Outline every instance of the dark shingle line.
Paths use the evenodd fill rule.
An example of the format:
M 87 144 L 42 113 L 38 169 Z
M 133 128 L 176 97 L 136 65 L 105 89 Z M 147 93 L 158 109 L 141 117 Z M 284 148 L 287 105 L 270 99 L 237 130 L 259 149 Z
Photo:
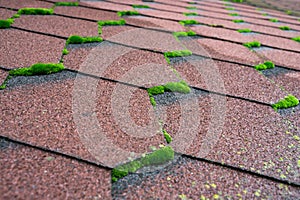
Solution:
M 201 158 L 185 154 L 182 154 L 183 156 L 188 158 L 191 159 L 207 163 L 212 164 L 217 166 L 221 166 L 228 169 L 240 172 L 254 176 L 272 181 L 285 184 L 291 186 L 296 187 L 300 187 L 300 183 L 295 182 L 286 180 L 279 179 L 275 177 L 266 175 L 259 173 L 255 172 L 242 168 L 227 164 L 211 160 L 205 158 Z
M 104 168 L 102 169 L 112 170 L 113 168 L 104 165 L 100 163 L 98 163 L 88 160 L 84 159 L 74 155 L 66 154 L 66 153 L 55 150 L 54 150 L 40 146 L 28 143 L 28 142 L 21 141 L 16 139 L 13 139 L 9 137 L 0 135 L 0 138 L 16 144 L 31 148 L 39 150 L 44 152 L 53 154 L 64 157 L 65 158 L 75 160 L 81 163 L 83 163 L 97 167 Z
M 216 17 L 205 15 L 201 15 L 200 13 L 200 17 L 201 16 L 207 17 L 215 19 L 220 19 L 228 21 L 232 21 L 229 19 L 225 19 L 220 17 Z M 167 11 L 173 13 L 177 13 L 182 14 L 182 12 L 171 11 L 166 9 L 151 8 L 151 9 L 161 11 Z M 262 18 L 250 16 L 245 15 L 241 15 L 239 16 L 244 17 L 242 16 L 255 19 L 259 19 L 263 20 L 268 21 L 269 19 Z M 279 28 L 271 25 L 265 25 L 257 23 L 251 22 L 248 23 L 250 24 L 259 25 L 268 27 L 277 28 Z M 166 3 L 158 2 L 161 4 L 177 7 L 181 8 L 185 8 L 187 7 L 175 5 Z M 117 3 L 112 1 L 106 0 L 102 0 L 104 1 L 116 4 L 125 5 L 127 5 L 128 7 L 129 4 L 119 2 Z M 298 25 L 299 27 L 299 24 L 295 23 L 287 22 L 280 20 L 283 22 L 293 25 Z M 217 11 L 214 13 L 218 13 L 228 15 L 228 12 L 223 12 Z M 207 10 L 202 8 L 199 9 L 205 11 L 209 12 L 213 12 L 211 10 Z M 240 10 L 236 10 L 234 11 L 238 11 Z M 300 30 L 300 29 L 298 30 L 299 32 Z
M 17 30 L 19 30 L 24 31 L 36 34 L 44 35 L 46 36 L 53 37 L 66 40 L 69 38 L 67 37 L 61 36 L 53 34 L 41 32 L 37 31 L 31 30 L 26 29 L 13 26 L 10 27 Z

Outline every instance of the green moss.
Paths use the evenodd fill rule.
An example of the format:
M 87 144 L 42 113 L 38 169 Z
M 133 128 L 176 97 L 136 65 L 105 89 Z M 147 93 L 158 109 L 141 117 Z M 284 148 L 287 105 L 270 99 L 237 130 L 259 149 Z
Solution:
M 230 16 L 239 16 L 239 14 L 237 13 L 229 13 Z
M 6 20 L 0 20 L 0 29 L 10 28 L 11 26 L 12 23 L 13 25 L 14 21 L 13 19 L 8 19 Z
M 109 26 L 116 25 L 125 25 L 126 23 L 127 22 L 123 19 L 119 19 L 121 20 L 112 20 L 102 21 L 98 21 L 98 25 L 102 26 L 106 26 L 111 25 Z
M 295 42 L 300 42 L 300 36 L 292 38 L 292 40 L 297 41 Z
M 197 2 L 188 2 L 188 4 L 197 4 Z
M 192 12 L 184 12 L 183 15 L 188 16 L 198 16 L 198 13 Z
M 118 16 L 122 17 L 120 16 L 128 16 L 139 15 L 139 12 L 137 11 L 119 11 L 117 12 Z
M 273 110 L 274 108 L 277 112 L 278 109 L 284 109 L 296 106 L 299 104 L 299 100 L 294 96 L 293 95 L 289 95 L 287 96 L 283 99 L 274 104 L 272 104 Z
M 176 50 L 178 51 L 174 51 L 166 52 L 164 53 L 165 57 L 181 57 L 188 56 L 192 55 L 192 52 L 188 50 Z
M 268 13 L 262 13 L 263 16 L 268 16 Z
M 194 6 L 189 6 L 185 8 L 191 10 L 196 10 L 198 8 Z
M 132 5 L 133 8 L 151 8 L 147 5 Z
M 6 88 L 7 84 L 7 82 L 13 77 L 11 76 L 7 76 L 7 77 L 4 82 L 0 85 L 0 90 L 2 90 Z
M 270 19 L 268 20 L 275 23 L 278 22 L 278 19 L 274 18 L 272 18 Z
M 112 170 L 111 176 L 112 178 L 112 182 L 116 182 L 119 179 L 124 177 L 129 174 L 127 173 L 132 173 L 136 172 L 139 168 L 155 165 L 160 165 L 170 161 L 174 159 L 174 150 L 169 146 L 165 146 L 149 154 L 148 154 L 141 158 L 117 167 L 116 168 Z
M 178 82 L 170 82 L 164 85 L 164 88 L 165 92 L 174 92 L 183 93 L 185 94 L 190 93 L 191 90 L 186 82 L 182 81 Z
M 20 16 L 20 14 L 14 14 L 12 18 L 13 19 L 21 17 Z
M 172 142 L 172 137 L 168 134 L 166 130 L 163 130 L 164 138 L 165 136 L 166 141 L 168 144 Z
M 198 24 L 200 23 L 195 20 L 182 20 L 178 22 L 180 23 L 179 24 L 183 25 L 184 26 L 189 25 L 193 25 Z
M 293 12 L 289 10 L 288 11 L 287 9 L 286 14 L 291 15 L 293 14 Z
M 245 21 L 241 19 L 233 19 L 235 20 L 231 20 L 235 23 L 243 23 Z
M 80 4 L 77 2 L 57 2 L 56 1 L 55 6 L 77 6 Z
M 147 91 L 150 96 L 154 95 L 163 94 L 165 92 L 164 88 L 165 90 L 164 86 L 160 85 L 161 86 L 155 86 L 147 89 Z
M 65 47 L 62 52 L 63 55 L 65 55 L 69 54 L 69 52 Z
M 18 14 L 23 15 L 21 14 L 26 15 L 52 15 L 54 11 L 52 10 L 54 9 L 38 8 L 22 8 L 18 10 Z
M 183 37 L 192 36 L 196 36 L 196 33 L 192 31 L 187 31 L 189 32 L 175 32 L 172 34 L 176 37 Z
M 66 42 L 67 46 L 69 44 L 75 44 L 90 43 L 97 42 L 101 42 L 104 40 L 100 37 L 83 37 L 76 35 L 72 35 L 74 36 L 70 36 Z
M 227 7 L 224 9 L 229 10 L 235 10 L 235 8 L 231 7 Z
M 165 92 L 174 92 L 183 93 L 185 94 L 190 93 L 191 90 L 188 85 L 185 81 L 181 81 L 179 82 L 170 82 L 164 85 L 156 86 L 152 87 L 147 89 L 147 91 L 150 97 L 152 97 L 154 95 L 163 94 Z
M 236 30 L 240 33 L 249 33 L 253 31 L 250 29 L 238 29 L 240 30 Z
M 10 76 L 26 76 L 41 75 L 45 75 L 53 73 L 56 73 L 61 71 L 64 70 L 64 65 L 60 63 L 38 63 L 26 68 L 22 68 L 11 70 L 9 73 Z
M 156 108 L 156 102 L 153 96 L 150 96 L 150 102 L 154 108 L 155 106 Z
M 280 26 L 279 28 L 282 30 L 291 30 L 289 26 Z
M 267 61 L 262 64 L 258 64 L 260 65 L 255 66 L 255 69 L 261 71 L 262 70 L 271 69 L 275 67 L 275 64 L 271 61 Z
M 249 48 L 260 47 L 261 45 L 261 43 L 257 41 L 251 41 L 253 42 L 249 42 L 242 44 L 245 46 Z
M 216 28 L 224 28 L 224 26 L 223 25 L 215 24 L 209 24 L 208 26 Z

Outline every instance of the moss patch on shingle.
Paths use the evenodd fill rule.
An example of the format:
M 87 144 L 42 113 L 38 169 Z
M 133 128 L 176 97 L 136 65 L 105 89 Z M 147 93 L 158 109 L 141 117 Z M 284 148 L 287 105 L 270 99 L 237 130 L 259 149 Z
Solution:
M 232 21 L 232 22 L 237 23 L 243 23 L 245 21 L 242 19 L 235 19 L 233 20 Z
M 100 37 L 82 37 L 77 35 L 73 35 L 69 37 L 66 42 L 67 46 L 69 44 L 77 44 L 88 43 L 101 42 L 104 40 Z
M 9 71 L 9 75 L 12 76 L 26 76 L 41 75 L 45 75 L 59 72 L 65 69 L 63 64 L 61 63 L 38 63 L 29 67 L 16 69 Z
M 292 38 L 292 40 L 297 41 L 295 42 L 300 42 L 300 36 Z
M 249 33 L 253 31 L 250 29 L 238 29 L 240 30 L 236 30 L 240 33 Z
M 130 16 L 139 15 L 139 12 L 137 11 L 119 11 L 117 12 L 118 16 L 122 17 L 123 16 Z
M 258 41 L 251 41 L 253 42 L 249 42 L 242 44 L 245 46 L 249 48 L 251 48 L 260 47 L 261 45 L 262 44 Z
M 189 25 L 194 25 L 199 24 L 199 22 L 195 20 L 183 20 L 179 21 L 179 25 L 180 24 L 184 26 Z
M 131 6 L 134 8 L 151 8 L 147 5 L 137 5 L 135 4 Z
M 14 20 L 12 19 L 8 19 L 4 20 L 0 20 L 0 29 L 10 28 L 11 26 L 14 22 Z
M 275 67 L 275 64 L 271 61 L 267 61 L 263 63 L 255 66 L 255 69 L 261 71 L 262 70 L 271 69 Z
M 57 2 L 56 1 L 55 6 L 77 6 L 80 4 L 77 2 Z
M 184 12 L 183 15 L 188 16 L 198 16 L 198 13 L 192 12 Z
M 287 31 L 292 29 L 288 26 L 280 26 L 279 28 L 282 30 Z
M 54 13 L 53 9 L 41 8 L 22 8 L 18 10 L 18 14 L 23 15 L 52 15 Z
M 293 95 L 289 95 L 287 96 L 283 99 L 282 99 L 276 103 L 274 104 L 272 104 L 273 110 L 274 108 L 277 112 L 278 109 L 285 109 L 297 106 L 299 104 L 299 100 L 294 96 Z
M 195 32 L 190 30 L 191 31 L 185 32 L 173 32 L 173 35 L 176 37 L 185 37 L 192 36 L 196 36 L 196 33 Z

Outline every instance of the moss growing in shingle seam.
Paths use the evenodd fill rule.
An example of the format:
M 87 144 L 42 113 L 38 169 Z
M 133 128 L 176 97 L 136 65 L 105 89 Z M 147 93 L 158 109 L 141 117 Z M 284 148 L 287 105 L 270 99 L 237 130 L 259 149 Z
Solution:
M 0 85 L 0 90 L 2 90 L 6 88 L 7 84 L 7 82 L 13 77 L 9 75 L 9 77 L 8 75 L 4 82 Z
M 153 95 L 164 94 L 162 93 L 169 92 L 174 92 L 183 93 L 185 94 L 190 93 L 191 90 L 188 85 L 185 81 L 182 81 L 178 82 L 170 82 L 164 85 L 156 86 L 152 87 L 147 89 L 147 91 L 150 97 L 153 97 Z
M 198 8 L 194 6 L 189 6 L 185 8 L 191 10 L 196 10 Z
M 249 33 L 253 31 L 250 29 L 238 29 L 240 30 L 236 30 L 240 33 Z
M 117 12 L 118 16 L 122 17 L 123 16 L 128 16 L 139 15 L 139 12 L 137 11 L 119 11 Z
M 69 53 L 69 52 L 65 47 L 62 52 L 63 55 L 68 55 Z
M 54 11 L 52 10 L 54 9 L 38 8 L 22 8 L 18 10 L 18 14 L 23 15 L 52 15 Z
M 41 75 L 45 75 L 59 72 L 65 69 L 63 64 L 59 63 L 38 63 L 26 68 L 22 68 L 11 70 L 9 73 L 10 76 L 28 76 Z
M 197 4 L 197 2 L 188 2 L 188 4 Z
M 116 25 L 125 25 L 126 23 L 127 22 L 123 19 L 119 19 L 121 20 L 112 20 L 102 21 L 98 21 L 98 25 L 103 26 L 107 26 L 111 25 L 109 26 Z
M 298 105 L 299 104 L 299 100 L 294 96 L 293 95 L 289 95 L 287 96 L 283 99 L 282 99 L 276 103 L 274 104 L 272 104 L 273 109 L 277 111 L 279 109 L 284 109 L 294 107 Z
M 239 16 L 239 14 L 237 13 L 229 13 L 230 16 Z
M 292 38 L 292 40 L 297 41 L 295 42 L 300 42 L 300 36 Z
M 200 23 L 195 20 L 182 20 L 178 22 L 180 23 L 178 24 L 184 25 L 182 26 L 191 25 L 195 25 Z
M 66 42 L 67 46 L 69 44 L 77 44 L 88 43 L 101 42 L 104 40 L 100 37 L 83 37 L 76 35 L 72 35 L 74 36 L 70 36 L 67 40 Z
M 208 26 L 216 28 L 224 28 L 224 25 L 216 24 L 209 24 Z
M 241 19 L 233 19 L 235 20 L 231 20 L 235 23 L 243 23 L 245 21 Z
M 176 37 L 185 37 L 192 36 L 196 36 L 196 33 L 193 31 L 189 31 L 187 32 L 175 32 L 172 34 Z
M 134 8 L 151 8 L 147 5 L 137 5 L 135 4 L 131 6 Z
M 251 41 L 253 42 L 249 42 L 242 44 L 245 46 L 249 48 L 260 47 L 261 45 L 261 43 L 257 41 Z
M 163 134 L 165 139 L 166 139 L 166 141 L 168 144 L 172 142 L 172 137 L 168 134 L 166 130 L 163 130 Z
M 13 25 L 14 21 L 13 19 L 7 19 L 5 20 L 0 20 L 0 29 L 10 28 L 11 26 L 12 23 Z
M 268 13 L 262 13 L 263 16 L 268 16 Z
M 282 30 L 289 31 L 287 30 L 291 30 L 292 29 L 288 26 L 280 26 L 279 28 Z
M 148 154 L 141 158 L 114 168 L 111 173 L 112 182 L 114 182 L 118 181 L 118 179 L 122 178 L 128 175 L 128 173 L 132 173 L 136 172 L 139 168 L 155 165 L 159 165 L 164 164 L 174 159 L 174 150 L 169 146 L 165 146 L 149 154 Z
M 278 19 L 274 18 L 272 18 L 270 19 L 268 20 L 275 23 L 278 22 Z
M 20 14 L 15 14 L 10 18 L 13 19 L 21 17 L 20 16 Z
M 235 8 L 231 7 L 227 7 L 224 9 L 229 10 L 235 10 Z
M 188 16 L 198 16 L 198 13 L 192 12 L 184 12 L 183 15 Z
M 166 52 L 163 54 L 167 57 L 179 57 L 188 56 L 192 55 L 192 52 L 188 50 L 179 50 L 175 51 Z
M 255 66 L 255 69 L 261 71 L 262 70 L 271 69 L 275 67 L 275 64 L 271 61 L 267 61 L 263 63 Z
M 57 2 L 56 1 L 55 6 L 77 6 L 80 4 L 77 2 Z

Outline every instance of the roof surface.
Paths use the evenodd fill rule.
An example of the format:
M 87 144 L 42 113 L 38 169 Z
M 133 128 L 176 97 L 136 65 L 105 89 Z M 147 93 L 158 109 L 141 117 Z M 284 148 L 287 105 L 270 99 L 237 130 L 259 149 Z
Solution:
M 60 6 L 55 2 L 75 2 L 73 0 L 0 0 L 0 19 L 14 19 L 9 28 L 0 29 L 0 84 L 2 88 L 0 92 L 0 170 L 0 199 L 300 199 L 300 105 L 275 111 L 271 106 L 290 94 L 300 99 L 300 43 L 291 39 L 300 36 L 300 19 L 276 10 L 262 9 L 243 4 L 213 0 L 157 0 L 150 2 L 135 0 L 122 1 L 114 0 L 83 0 L 72 6 Z M 162 165 L 144 167 L 114 182 L 111 176 L 113 168 L 143 157 L 164 146 L 171 146 L 175 152 L 174 159 Z M 29 67 L 37 63 L 63 63 L 65 69 L 57 73 L 29 76 L 9 76 L 14 69 Z M 192 90 L 187 94 L 172 92 L 149 96 L 148 88 L 184 80 Z M 50 15 L 25 15 L 15 16 L 20 8 L 46 8 L 55 11 Z M 95 38 L 102 41 L 77 44 L 68 44 L 72 35 Z M 254 67 L 267 61 L 273 61 L 275 68 L 259 71 Z M 125 19 L 125 25 L 99 25 L 97 21 L 118 20 Z M 193 55 L 169 57 L 164 53 L 189 50 Z M 257 48 L 248 48 L 243 44 L 258 40 L 262 45 Z M 117 11 L 138 11 L 138 15 L 120 16 Z M 192 36 L 174 36 L 174 32 L 183 32 L 194 31 Z M 167 132 L 173 139 L 169 145 L 162 132 Z M 182 25 L 183 20 L 194 20 L 192 25 Z M 245 33 L 239 33 L 243 29 L 251 29 Z M 280 30 L 285 25 L 291 30 Z M 145 5 L 141 9 L 132 5 Z

